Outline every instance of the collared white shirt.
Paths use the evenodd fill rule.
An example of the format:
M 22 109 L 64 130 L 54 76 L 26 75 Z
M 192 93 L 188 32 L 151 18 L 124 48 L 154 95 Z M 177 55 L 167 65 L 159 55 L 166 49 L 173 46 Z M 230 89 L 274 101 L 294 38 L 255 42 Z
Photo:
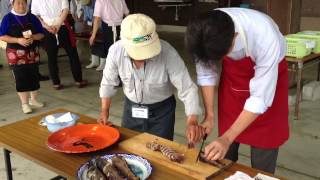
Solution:
M 129 14 L 129 10 L 126 4 L 125 0 L 96 0 L 96 2 L 94 10 L 94 17 L 100 17 L 102 20 L 104 22 L 110 26 L 119 25 L 120 25 L 123 19 L 123 16 Z
M 260 12 L 254 10 L 242 8 L 220 8 L 220 10 L 228 14 L 232 19 L 235 25 L 235 32 L 239 32 L 236 38 L 234 47 L 231 52 L 227 55 L 233 59 L 238 60 L 248 56 L 250 56 L 255 63 L 255 72 L 254 76 L 250 81 L 249 89 L 250 91 L 250 96 L 245 102 L 244 109 L 251 112 L 260 114 L 265 112 L 272 104 L 276 88 L 278 76 L 278 64 L 285 57 L 286 49 L 286 42 L 278 27 L 270 17 Z M 216 66 L 210 67 L 199 64 L 196 65 L 197 73 L 197 81 L 200 86 L 205 86 L 216 85 L 218 81 L 218 75 Z M 245 36 L 241 36 L 239 26 L 241 26 Z M 246 48 L 247 46 L 247 54 L 246 52 Z
M 149 104 L 153 104 L 164 100 L 173 95 L 175 87 L 176 88 L 179 99 L 184 103 L 186 115 L 197 115 L 201 114 L 201 109 L 199 104 L 198 89 L 195 83 L 194 84 L 183 61 L 175 49 L 170 44 L 165 41 L 161 40 L 161 51 L 159 55 L 145 61 L 145 66 L 137 70 L 131 60 L 122 44 L 121 39 L 111 46 L 107 57 L 100 88 L 100 97 L 113 97 L 117 91 L 116 86 L 118 86 L 120 82 L 118 76 L 119 75 L 123 84 L 123 91 L 127 98 L 136 103 Z M 142 90 L 143 92 L 143 99 L 142 96 Z
M 60 20 L 60 16 L 63 10 L 65 9 L 69 9 L 69 4 L 68 0 L 32 0 L 31 9 L 32 14 L 39 16 L 49 25 L 53 25 L 57 24 Z

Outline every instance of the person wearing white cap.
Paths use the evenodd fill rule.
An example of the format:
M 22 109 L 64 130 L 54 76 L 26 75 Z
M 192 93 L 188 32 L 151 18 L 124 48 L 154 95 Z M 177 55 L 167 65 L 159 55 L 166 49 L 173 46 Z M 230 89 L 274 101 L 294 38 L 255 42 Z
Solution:
M 191 79 L 187 69 L 183 61 L 177 52 L 168 42 L 159 39 L 156 29 L 155 22 L 149 17 L 143 14 L 133 14 L 126 17 L 121 24 L 121 30 L 120 37 L 122 38 L 110 47 L 106 62 L 100 87 L 100 95 L 102 103 L 102 109 L 98 122 L 104 124 L 108 124 L 109 111 L 111 102 L 111 98 L 117 91 L 117 87 L 120 82 L 118 74 L 123 84 L 123 89 L 125 96 L 124 108 L 122 122 L 122 126 L 131 129 L 142 132 L 146 132 L 172 140 L 174 131 L 176 102 L 174 96 L 174 89 L 176 88 L 179 99 L 184 103 L 187 117 L 187 128 L 186 133 L 189 143 L 195 143 L 199 141 L 203 131 L 202 127 L 198 125 L 197 116 L 201 114 L 201 109 L 199 105 L 198 88 Z

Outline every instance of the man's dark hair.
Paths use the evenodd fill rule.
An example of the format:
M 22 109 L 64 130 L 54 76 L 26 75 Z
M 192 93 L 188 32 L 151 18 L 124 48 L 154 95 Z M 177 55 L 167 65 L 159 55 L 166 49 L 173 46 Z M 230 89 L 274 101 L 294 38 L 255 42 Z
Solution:
M 232 44 L 235 32 L 234 28 L 234 24 L 230 16 L 224 12 L 219 10 L 214 10 L 201 14 L 190 21 L 188 25 L 185 38 L 185 42 L 187 47 L 189 51 L 192 55 L 196 62 L 200 62 L 206 64 L 210 64 L 214 61 L 217 61 L 227 54 Z

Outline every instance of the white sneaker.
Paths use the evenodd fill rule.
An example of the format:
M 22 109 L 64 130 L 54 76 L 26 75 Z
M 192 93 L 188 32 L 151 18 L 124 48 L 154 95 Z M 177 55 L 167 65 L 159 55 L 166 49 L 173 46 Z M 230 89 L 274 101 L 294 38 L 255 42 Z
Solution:
M 94 63 L 92 60 L 90 64 L 86 66 L 86 69 L 89 69 L 98 67 L 99 64 L 98 63 Z
M 100 63 L 99 67 L 96 68 L 96 71 L 103 71 L 105 66 L 106 60 L 106 58 L 100 58 Z
M 32 113 L 32 111 L 31 107 L 27 104 L 22 104 L 22 109 L 23 113 L 27 114 Z
M 35 108 L 39 108 L 44 107 L 44 103 L 40 102 L 39 102 L 35 100 L 32 101 L 31 99 L 29 102 L 29 105 Z
M 99 57 L 94 55 L 91 55 L 91 63 L 85 67 L 88 69 L 93 68 L 94 68 L 99 66 Z

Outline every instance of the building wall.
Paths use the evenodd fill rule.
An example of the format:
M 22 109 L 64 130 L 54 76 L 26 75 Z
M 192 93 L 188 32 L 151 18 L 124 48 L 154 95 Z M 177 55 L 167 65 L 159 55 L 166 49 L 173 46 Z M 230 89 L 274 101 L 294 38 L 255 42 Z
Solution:
M 301 30 L 316 30 L 320 31 L 320 0 L 302 0 L 301 11 Z
M 214 1 L 204 2 L 199 2 L 199 0 L 192 0 L 191 2 L 192 6 L 188 7 L 180 7 L 178 10 L 178 20 L 175 19 L 176 10 L 175 7 L 169 7 L 163 8 L 159 7 L 159 5 L 170 4 L 174 4 L 172 3 L 158 3 L 153 1 L 155 0 L 126 0 L 128 6 L 132 14 L 133 13 L 143 13 L 148 15 L 154 19 L 157 24 L 164 25 L 171 25 L 186 26 L 190 18 L 199 13 L 211 10 L 218 7 L 218 3 Z

